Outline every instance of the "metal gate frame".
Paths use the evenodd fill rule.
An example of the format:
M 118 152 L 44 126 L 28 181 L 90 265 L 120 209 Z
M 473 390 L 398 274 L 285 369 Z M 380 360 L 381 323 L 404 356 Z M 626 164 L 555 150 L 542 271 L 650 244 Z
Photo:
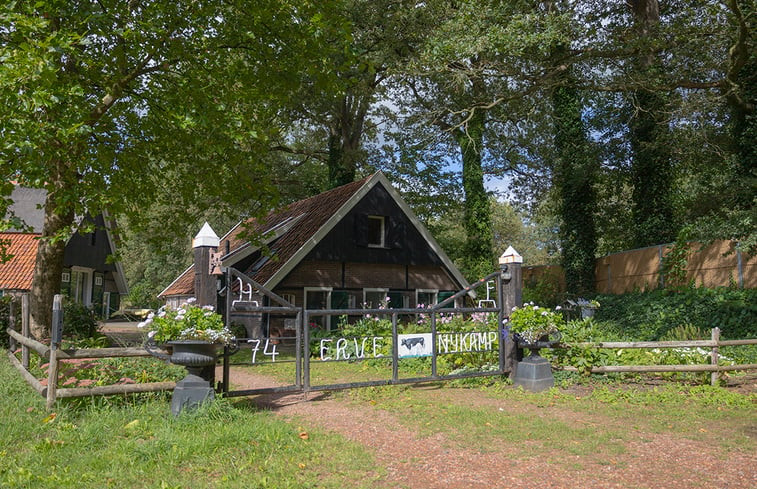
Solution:
M 340 390 L 363 387 L 423 383 L 468 378 L 503 375 L 511 373 L 516 348 L 505 324 L 508 317 L 505 308 L 504 286 L 507 282 L 502 271 L 494 272 L 432 307 L 421 309 L 325 309 L 311 310 L 296 306 L 235 269 L 228 267 L 224 270 L 226 285 L 218 294 L 226 299 L 226 323 L 229 327 L 231 314 L 295 314 L 295 383 L 285 386 L 229 391 L 229 354 L 223 355 L 223 377 L 222 390 L 225 395 L 231 397 L 273 393 L 308 393 L 312 391 Z M 320 316 L 367 315 L 392 316 L 392 379 L 387 379 L 333 384 L 311 385 L 310 376 L 310 328 L 305 327 L 311 317 Z M 474 313 L 497 313 L 498 335 L 498 370 L 491 371 L 438 375 L 437 368 L 438 351 L 437 338 L 437 318 L 442 314 L 470 314 Z M 432 345 L 431 366 L 431 375 L 423 377 L 399 378 L 398 333 L 398 316 L 403 315 L 417 315 L 422 313 L 430 316 Z M 470 295 L 472 291 L 494 279 L 497 284 L 497 307 L 447 307 L 459 298 Z M 253 291 L 263 295 L 278 306 L 262 306 L 252 301 Z M 495 350 L 476 350 L 471 352 L 486 352 Z M 330 362 L 337 362 L 345 360 L 326 360 Z M 235 300 L 235 291 L 240 298 Z M 249 300 L 243 300 L 246 293 Z

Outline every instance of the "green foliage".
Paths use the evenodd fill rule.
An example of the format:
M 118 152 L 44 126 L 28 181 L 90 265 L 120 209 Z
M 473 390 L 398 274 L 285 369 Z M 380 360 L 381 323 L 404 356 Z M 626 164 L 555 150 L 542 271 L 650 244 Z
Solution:
M 515 334 L 520 339 L 528 343 L 533 343 L 539 340 L 544 336 L 548 336 L 561 331 L 565 323 L 562 314 L 557 310 L 552 310 L 538 306 L 533 303 L 527 303 L 520 307 L 515 308 L 510 313 L 509 319 L 507 323 L 511 333 Z
M 7 348 L 9 345 L 9 337 L 6 330 L 9 326 L 10 304 L 15 299 L 11 296 L 8 295 L 0 297 L 0 348 Z M 18 303 L 16 306 L 16 310 L 20 310 Z
M 692 234 L 690 226 L 685 226 L 679 232 L 675 242 L 663 257 L 663 267 L 664 285 L 667 287 L 682 287 L 686 285 L 688 258 L 691 251 L 690 241 Z
M 64 336 L 72 338 L 85 338 L 94 336 L 97 331 L 98 325 L 94 309 L 72 300 L 65 300 L 63 307 L 63 332 Z
M 595 255 L 597 244 L 594 216 L 596 209 L 596 189 L 598 169 L 598 162 L 589 142 L 583 122 L 581 100 L 577 90 L 573 85 L 575 80 L 569 72 L 564 75 L 565 85 L 554 89 L 552 95 L 555 117 L 555 144 L 557 155 L 554 171 L 554 185 L 558 192 L 560 204 L 562 259 L 568 292 L 578 295 L 585 295 L 594 292 L 595 268 Z M 558 50 L 558 54 L 565 54 Z
M 139 487 L 223 487 L 317 487 L 335 489 L 349 485 L 360 488 L 374 487 L 374 481 L 360 482 L 367 471 L 381 473 L 362 448 L 335 435 L 320 431 L 310 425 L 288 422 L 273 414 L 255 409 L 246 400 L 235 402 L 225 399 L 218 399 L 191 413 L 175 418 L 170 414 L 166 395 L 136 395 L 84 398 L 76 402 L 63 401 L 56 404 L 54 417 L 45 412 L 44 398 L 28 387 L 6 359 L 0 361 L 0 412 L 6 422 L 0 423 L 0 437 L 4 443 L 0 451 L 0 487 L 39 489 L 52 487 L 90 489 L 109 487 L 120 489 Z M 118 365 L 113 370 L 124 368 L 130 376 L 140 375 L 141 369 Z
M 215 312 L 213 306 L 199 306 L 194 304 L 194 298 L 176 308 L 167 305 L 162 307 L 157 314 L 151 313 L 145 321 L 139 323 L 138 327 L 145 328 L 148 337 L 158 344 L 176 340 L 201 340 L 228 345 L 233 339 L 233 335 L 226 327 L 221 315 Z
M 722 339 L 757 338 L 757 289 L 709 288 L 686 288 L 677 290 L 658 290 L 617 295 L 603 295 L 598 297 L 604 306 L 597 312 L 597 319 L 609 330 L 618 332 L 619 336 L 628 340 L 652 341 L 661 339 L 670 331 L 679 327 L 695 328 L 707 331 L 714 327 L 720 328 Z
M 524 283 L 523 289 L 523 299 L 524 303 L 530 302 L 542 304 L 548 307 L 555 307 L 563 302 L 565 294 L 560 291 L 558 281 L 547 276 L 540 279 L 532 280 Z

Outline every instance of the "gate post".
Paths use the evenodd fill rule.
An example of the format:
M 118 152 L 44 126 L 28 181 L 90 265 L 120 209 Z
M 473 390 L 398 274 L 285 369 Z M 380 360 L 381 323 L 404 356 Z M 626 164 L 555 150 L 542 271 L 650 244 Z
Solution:
M 220 239 L 206 221 L 201 229 L 195 237 L 192 243 L 194 256 L 194 288 L 197 305 L 202 306 L 210 305 L 216 308 L 218 304 L 217 295 L 217 277 L 212 274 L 212 270 L 213 264 L 211 259 L 220 243 Z M 202 369 L 200 376 L 209 382 L 211 387 L 215 390 L 215 364 Z
M 500 349 L 500 370 L 509 369 L 511 379 L 515 376 L 517 365 L 517 348 L 504 322 L 514 307 L 520 307 L 522 303 L 522 256 L 510 245 L 499 259 L 500 270 L 499 279 L 499 325 L 501 338 L 505 347 Z
M 221 241 L 207 222 L 206 222 L 193 240 L 194 264 L 194 283 L 195 297 L 199 306 L 213 305 L 214 309 L 217 305 L 216 277 L 211 274 L 211 254 L 215 252 Z

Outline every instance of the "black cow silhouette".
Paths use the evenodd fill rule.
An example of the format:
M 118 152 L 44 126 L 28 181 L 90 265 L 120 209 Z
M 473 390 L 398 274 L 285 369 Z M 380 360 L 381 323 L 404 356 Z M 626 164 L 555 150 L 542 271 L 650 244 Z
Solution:
M 425 341 L 424 337 L 417 337 L 411 338 L 401 339 L 401 344 L 409 350 L 410 350 L 417 345 L 420 345 L 421 347 L 425 347 Z

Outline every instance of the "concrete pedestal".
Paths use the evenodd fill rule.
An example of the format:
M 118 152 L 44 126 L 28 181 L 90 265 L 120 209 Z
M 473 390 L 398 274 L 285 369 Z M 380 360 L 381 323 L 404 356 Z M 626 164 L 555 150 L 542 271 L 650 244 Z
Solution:
M 190 374 L 177 383 L 173 393 L 170 407 L 173 415 L 176 416 L 183 411 L 195 409 L 203 403 L 214 399 L 215 395 L 208 381 L 197 375 Z
M 540 392 L 548 389 L 554 386 L 554 379 L 551 369 L 551 364 L 545 359 L 537 354 L 533 354 L 518 363 L 516 373 L 513 382 L 515 386 L 521 386 L 526 390 L 534 392 Z

